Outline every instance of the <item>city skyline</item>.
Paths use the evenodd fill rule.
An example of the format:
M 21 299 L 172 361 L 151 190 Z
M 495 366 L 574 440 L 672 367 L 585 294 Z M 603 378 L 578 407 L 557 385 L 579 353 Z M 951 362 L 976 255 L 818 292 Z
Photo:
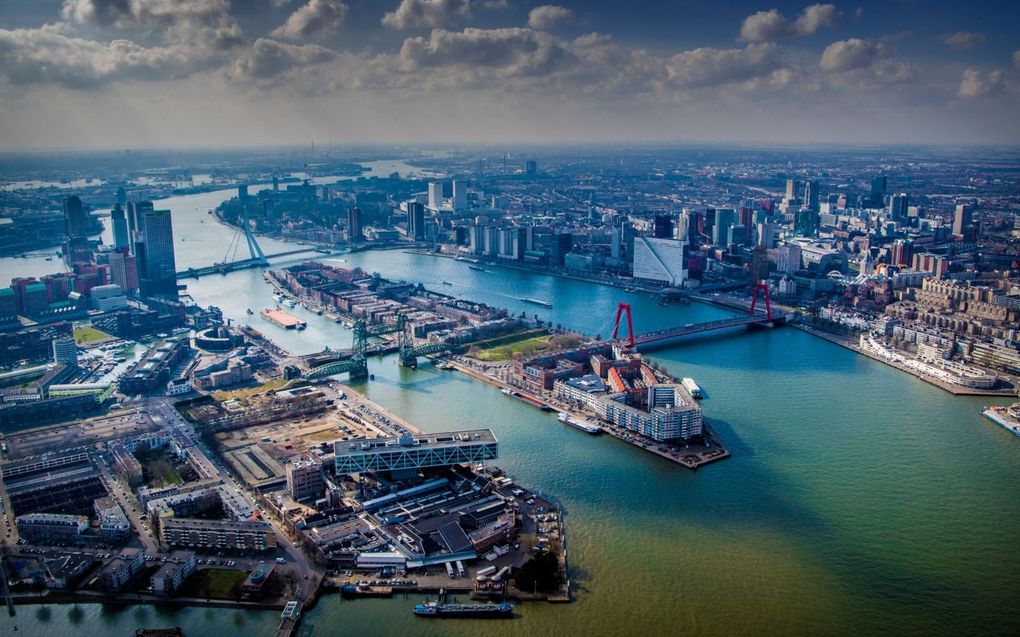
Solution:
M 613 141 L 707 143 L 1012 144 L 1020 139 L 1013 115 L 1020 100 L 1020 39 L 1010 30 L 1019 10 L 1007 2 L 976 2 L 965 15 L 951 2 L 840 3 L 776 2 L 729 3 L 724 7 L 698 2 L 640 4 L 445 0 L 394 0 L 383 3 L 331 0 L 271 0 L 243 3 L 224 0 L 191 0 L 159 4 L 149 1 L 74 0 L 35 2 L 6 0 L 6 28 L 0 30 L 0 146 L 7 148 L 124 148 L 287 144 L 299 139 L 338 143 L 531 142 Z

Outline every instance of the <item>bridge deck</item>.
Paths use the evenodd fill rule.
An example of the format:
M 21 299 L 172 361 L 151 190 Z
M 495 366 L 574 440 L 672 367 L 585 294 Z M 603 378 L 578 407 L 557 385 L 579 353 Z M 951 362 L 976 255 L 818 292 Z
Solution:
M 753 316 L 745 316 L 697 323 L 640 334 L 635 336 L 635 345 L 640 346 L 685 336 L 717 330 L 749 325 L 756 325 L 785 320 L 786 314 L 773 314 L 771 321 L 763 314 Z

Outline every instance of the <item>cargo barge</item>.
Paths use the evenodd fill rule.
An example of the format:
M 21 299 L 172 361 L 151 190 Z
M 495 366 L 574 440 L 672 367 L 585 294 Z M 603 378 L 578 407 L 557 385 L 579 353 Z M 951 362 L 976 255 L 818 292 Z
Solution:
M 448 604 L 436 602 L 426 602 L 415 606 L 413 610 L 415 615 L 423 617 L 446 618 L 491 618 L 496 619 L 513 617 L 513 605 L 508 603 L 490 604 Z
M 262 318 L 276 325 L 285 329 L 305 329 L 307 325 L 305 322 L 290 314 L 278 308 L 262 310 L 260 314 Z
M 551 412 L 556 411 L 552 407 L 531 396 L 530 395 L 514 391 L 508 388 L 502 390 L 503 394 L 516 398 L 527 404 L 547 412 Z

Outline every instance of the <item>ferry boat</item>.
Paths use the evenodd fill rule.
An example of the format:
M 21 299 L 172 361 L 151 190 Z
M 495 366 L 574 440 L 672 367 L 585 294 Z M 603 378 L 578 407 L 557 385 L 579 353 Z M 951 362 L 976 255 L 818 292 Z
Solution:
M 1020 401 L 1008 407 L 1002 407 L 992 406 L 985 409 L 982 414 L 1000 426 L 1016 436 L 1020 437 Z
M 426 602 L 415 606 L 413 610 L 415 615 L 423 617 L 448 618 L 512 618 L 514 606 L 508 603 L 490 604 L 448 604 L 436 602 Z
M 549 302 L 537 299 L 525 297 L 522 297 L 518 300 L 528 303 L 548 308 L 552 308 L 553 304 Z
M 571 417 L 566 412 L 561 412 L 558 418 L 559 421 L 589 434 L 595 435 L 601 433 L 602 429 L 600 427 L 579 421 Z

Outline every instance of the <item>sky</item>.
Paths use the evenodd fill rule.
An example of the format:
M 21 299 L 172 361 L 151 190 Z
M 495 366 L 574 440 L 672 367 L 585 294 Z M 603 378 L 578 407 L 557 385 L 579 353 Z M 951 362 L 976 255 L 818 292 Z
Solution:
M 554 4 L 521 0 L 0 0 L 0 150 L 321 144 L 633 142 L 760 144 L 1020 144 L 1020 0 L 890 0 L 815 4 L 782 0 L 731 1 L 551 0 Z

